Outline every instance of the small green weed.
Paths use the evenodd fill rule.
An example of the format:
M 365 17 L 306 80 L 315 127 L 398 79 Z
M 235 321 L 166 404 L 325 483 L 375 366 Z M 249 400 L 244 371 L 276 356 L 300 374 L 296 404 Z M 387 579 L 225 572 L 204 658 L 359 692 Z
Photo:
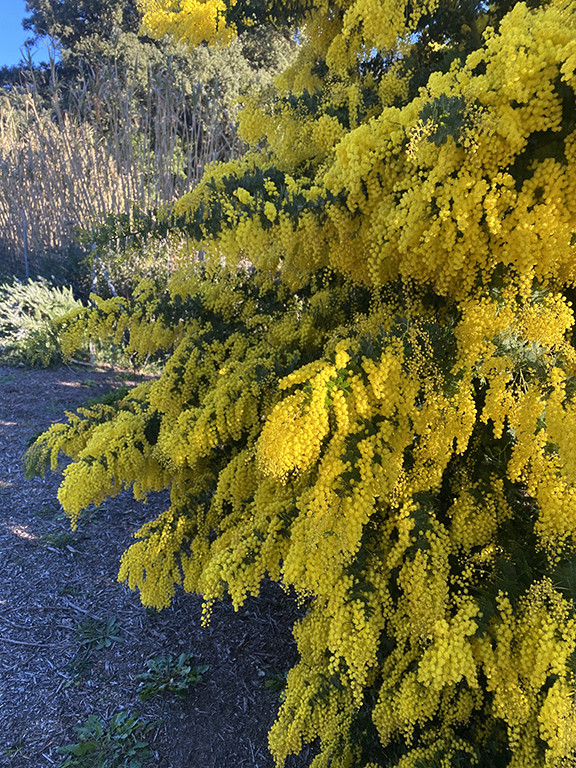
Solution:
M 21 757 L 24 759 L 30 759 L 25 753 L 24 742 L 22 736 L 18 740 L 12 743 L 12 746 L 0 752 L 0 754 L 10 758 L 14 758 Z
M 69 582 L 62 586 L 59 593 L 61 596 L 65 596 L 74 597 L 81 595 L 83 591 L 82 585 Z
M 46 504 L 35 510 L 35 514 L 43 517 L 56 519 L 62 511 L 61 507 L 59 505 L 51 504 Z
M 111 617 L 107 619 L 101 619 L 88 617 L 77 625 L 77 631 L 79 638 L 80 644 L 91 650 L 101 650 L 110 647 L 117 642 L 123 642 L 123 638 L 120 635 L 121 629 L 116 617 Z
M 76 687 L 80 685 L 83 679 L 87 677 L 94 664 L 94 660 L 87 652 L 79 651 L 74 656 L 66 665 L 65 669 L 70 676 L 64 686 L 66 689 L 73 686 Z
M 138 718 L 136 714 L 123 710 L 114 714 L 107 727 L 100 718 L 93 714 L 89 716 L 83 724 L 75 728 L 79 742 L 58 748 L 58 752 L 66 757 L 60 768 L 140 768 L 153 757 L 152 752 L 146 738 L 156 723 Z
M 136 676 L 136 680 L 140 681 L 138 692 L 140 699 L 144 701 L 159 693 L 173 693 L 181 698 L 185 697 L 187 692 L 197 684 L 209 667 L 205 665 L 193 665 L 191 655 L 183 653 L 177 658 L 172 656 L 151 658 L 147 663 L 148 671 Z
M 73 544 L 77 542 L 78 536 L 69 531 L 62 531 L 58 532 L 44 534 L 39 537 L 39 542 L 43 544 L 61 549 L 65 549 Z
M 119 371 L 117 374 L 117 378 L 122 381 L 132 381 L 139 376 L 132 371 Z

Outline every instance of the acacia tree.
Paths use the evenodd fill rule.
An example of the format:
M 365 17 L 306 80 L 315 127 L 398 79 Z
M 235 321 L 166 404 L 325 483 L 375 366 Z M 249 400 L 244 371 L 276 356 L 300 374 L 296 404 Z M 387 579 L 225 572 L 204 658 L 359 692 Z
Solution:
M 202 183 L 176 205 L 188 234 L 205 248 L 206 261 L 184 263 L 163 292 L 145 284 L 132 305 L 115 298 L 69 320 L 69 345 L 83 334 L 129 333 L 132 352 L 169 351 L 163 376 L 109 405 L 94 406 L 51 428 L 30 450 L 29 469 L 55 467 L 60 450 L 74 459 L 65 471 L 59 498 L 74 522 L 83 508 L 131 486 L 136 496 L 170 487 L 171 507 L 143 527 L 122 559 L 119 577 L 138 589 L 145 605 L 168 606 L 177 584 L 204 595 L 207 619 L 213 602 L 228 593 L 237 608 L 269 576 L 299 594 L 305 611 L 293 629 L 301 658 L 289 673 L 286 695 L 270 735 L 270 749 L 279 766 L 305 742 L 318 745 L 313 768 L 452 766 L 534 768 L 572 766 L 576 760 L 574 561 L 576 513 L 574 293 L 576 227 L 576 5 L 565 0 L 481 3 L 440 0 L 292 0 L 211 0 L 175 4 L 160 0 L 143 17 L 148 33 L 224 43 L 242 29 L 268 20 L 298 25 L 299 53 L 297 63 L 277 79 L 273 98 L 251 99 L 241 116 L 241 130 L 254 149 L 241 160 L 209 168 Z

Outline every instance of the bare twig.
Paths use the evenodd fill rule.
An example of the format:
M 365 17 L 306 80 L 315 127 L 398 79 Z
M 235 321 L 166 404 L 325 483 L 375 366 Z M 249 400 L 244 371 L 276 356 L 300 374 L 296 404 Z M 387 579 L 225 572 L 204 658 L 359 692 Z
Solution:
M 51 643 L 36 642 L 28 641 L 22 641 L 10 638 L 0 636 L 0 642 L 4 642 L 13 644 L 36 647 L 52 647 L 55 645 Z

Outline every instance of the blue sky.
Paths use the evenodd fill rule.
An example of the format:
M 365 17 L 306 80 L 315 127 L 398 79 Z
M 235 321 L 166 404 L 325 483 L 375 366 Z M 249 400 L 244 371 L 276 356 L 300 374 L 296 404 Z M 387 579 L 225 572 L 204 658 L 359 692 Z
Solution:
M 25 0 L 0 0 L 0 66 L 17 64 L 21 57 L 20 49 L 23 45 L 26 38 L 31 34 L 23 30 L 21 24 L 22 20 L 26 14 L 25 4 Z M 46 55 L 42 56 L 45 51 L 39 50 L 40 58 L 47 59 Z

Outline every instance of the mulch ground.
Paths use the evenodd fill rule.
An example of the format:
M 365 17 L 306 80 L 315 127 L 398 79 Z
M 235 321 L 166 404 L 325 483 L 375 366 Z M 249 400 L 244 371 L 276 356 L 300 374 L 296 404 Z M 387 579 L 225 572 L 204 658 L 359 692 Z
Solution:
M 110 500 L 86 517 L 74 534 L 57 501 L 58 475 L 26 481 L 21 460 L 30 439 L 82 403 L 124 382 L 113 372 L 93 369 L 40 371 L 0 365 L 0 766 L 14 768 L 50 768 L 63 762 L 57 748 L 78 741 L 74 729 L 94 713 L 105 723 L 118 711 L 129 711 L 155 723 L 147 738 L 155 755 L 149 764 L 165 768 L 272 768 L 274 763 L 267 749 L 267 733 L 278 707 L 278 695 L 266 684 L 285 673 L 297 657 L 290 629 L 298 610 L 277 586 L 269 584 L 237 614 L 226 601 L 215 607 L 209 628 L 200 625 L 201 598 L 179 592 L 172 607 L 159 613 L 142 608 L 137 595 L 115 580 L 120 556 L 130 543 L 133 532 L 167 506 L 167 498 L 160 494 L 141 505 L 127 493 Z M 200 682 L 184 699 L 159 694 L 144 703 L 138 698 L 136 676 L 146 671 L 147 660 L 182 653 L 192 654 L 197 664 L 210 666 Z M 109 620 L 118 639 L 101 648 L 104 633 L 90 642 L 86 635 Z M 309 754 L 287 761 L 290 768 L 309 765 Z

